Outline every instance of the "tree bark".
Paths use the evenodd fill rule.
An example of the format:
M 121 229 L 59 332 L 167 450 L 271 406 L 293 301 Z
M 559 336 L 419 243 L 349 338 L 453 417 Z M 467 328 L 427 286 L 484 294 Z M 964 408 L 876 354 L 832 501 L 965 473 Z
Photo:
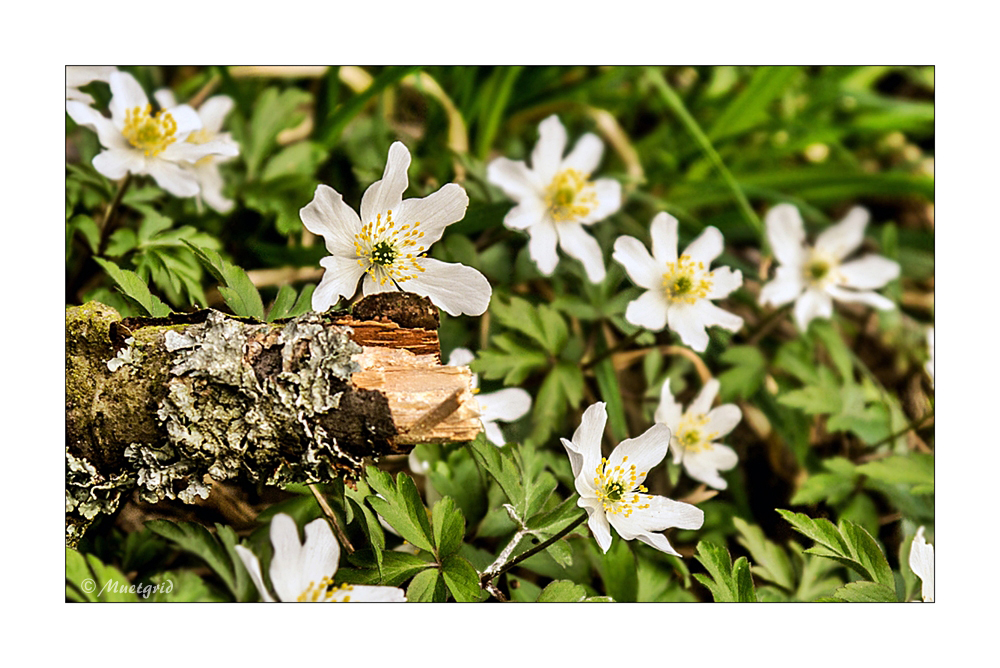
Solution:
M 263 323 L 210 310 L 161 318 L 122 318 L 115 310 L 96 302 L 67 309 L 66 368 L 66 485 L 67 543 L 73 547 L 96 515 L 114 512 L 122 499 L 137 487 L 143 500 L 151 502 L 178 498 L 189 503 L 196 497 L 207 498 L 212 482 L 238 478 L 273 485 L 318 482 L 360 475 L 364 458 L 406 453 L 416 444 L 472 440 L 481 429 L 469 368 L 441 366 L 437 310 L 426 299 L 407 293 L 383 293 L 360 300 L 351 314 L 345 312 L 309 313 L 286 321 Z

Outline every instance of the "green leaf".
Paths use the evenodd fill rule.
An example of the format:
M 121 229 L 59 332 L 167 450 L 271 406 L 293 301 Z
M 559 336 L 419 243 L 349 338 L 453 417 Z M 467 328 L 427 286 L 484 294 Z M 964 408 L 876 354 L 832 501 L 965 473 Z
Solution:
M 155 589 L 147 600 L 154 602 L 223 602 L 227 600 L 214 591 L 199 577 L 189 570 L 180 570 L 176 571 L 168 571 L 152 577 L 152 585 Z
M 814 520 L 803 514 L 777 508 L 778 513 L 791 524 L 795 530 L 812 539 L 818 543 L 826 547 L 834 553 L 842 555 L 849 553 L 849 548 L 835 525 L 823 518 Z
M 219 290 L 228 305 L 237 316 L 254 318 L 260 321 L 264 321 L 264 309 L 262 300 L 259 293 L 244 270 L 223 259 L 217 252 L 208 248 L 203 248 L 185 240 L 185 244 L 194 252 L 196 256 L 213 275 L 217 280 L 223 283 Z
M 381 93 L 384 89 L 400 80 L 407 75 L 419 69 L 419 66 L 392 66 L 384 69 L 363 92 L 353 95 L 346 103 L 335 109 L 331 107 L 331 112 L 324 122 L 322 131 L 316 133 L 320 138 L 320 143 L 325 146 L 332 146 L 340 139 L 342 131 L 350 120 L 358 114 L 372 97 Z
M 448 590 L 444 579 L 438 569 L 428 569 L 417 574 L 413 579 L 408 587 L 406 596 L 408 601 L 413 602 L 446 602 Z
M 242 155 L 247 167 L 247 180 L 255 179 L 258 170 L 264 159 L 276 144 L 277 136 L 282 130 L 296 126 L 305 116 L 304 110 L 299 110 L 312 100 L 312 96 L 306 91 L 292 87 L 279 92 L 277 88 L 269 87 L 261 93 L 253 106 L 253 114 L 249 124 L 249 135 L 242 149 Z
M 391 586 L 399 586 L 417 574 L 428 569 L 436 570 L 434 564 L 426 561 L 418 556 L 402 552 L 388 551 L 382 555 L 381 574 L 373 559 L 362 562 L 372 567 L 359 569 L 345 568 L 339 568 L 336 574 L 336 582 Z M 352 563 L 361 561 L 358 551 L 354 553 Z
M 547 368 L 549 364 L 549 358 L 545 353 L 525 347 L 506 335 L 496 335 L 491 340 L 493 348 L 480 351 L 476 358 L 470 365 L 473 371 L 481 374 L 485 379 L 503 379 L 504 384 L 510 386 L 520 385 L 532 372 Z
M 84 239 L 92 254 L 97 254 L 99 247 L 101 233 L 96 223 L 91 216 L 80 214 L 73 217 L 68 224 L 74 231 L 79 232 Z
M 743 90 L 725 109 L 713 124 L 707 135 L 713 142 L 722 138 L 736 136 L 773 117 L 768 112 L 768 106 L 781 96 L 800 71 L 798 67 L 784 66 L 755 67 L 751 80 Z
M 906 455 L 895 455 L 883 459 L 870 461 L 857 467 L 857 472 L 869 477 L 888 484 L 898 484 L 916 486 L 913 492 L 923 494 L 933 494 L 934 484 L 934 456 L 930 454 L 912 453 Z
M 71 601 L 88 602 L 133 602 L 140 599 L 132 589 L 132 583 L 114 567 L 105 565 L 95 555 L 86 555 L 66 547 L 66 598 Z
M 779 396 L 778 403 L 800 409 L 808 415 L 836 413 L 842 409 L 842 401 L 840 391 L 840 385 L 835 379 L 832 371 L 825 367 L 818 367 L 818 383 L 796 390 L 786 392 Z
M 598 562 L 598 569 L 604 585 L 605 592 L 617 602 L 636 602 L 638 593 L 638 580 L 636 559 L 629 546 L 629 542 L 624 540 L 615 540 L 607 552 L 601 555 Z
M 556 580 L 544 588 L 537 598 L 537 602 L 579 602 L 584 601 L 587 597 L 587 592 L 584 587 L 571 581 L 565 580 Z
M 479 583 L 479 574 L 469 561 L 459 555 L 450 555 L 443 560 L 441 573 L 445 583 L 456 601 L 461 602 L 471 602 L 479 600 L 483 592 Z
M 507 305 L 500 299 L 495 299 L 491 302 L 490 311 L 502 325 L 521 332 L 537 342 L 553 356 L 557 355 L 568 339 L 568 331 L 565 322 L 558 311 L 544 304 L 533 306 L 530 302 L 513 296 Z
M 294 305 L 287 314 L 287 317 L 297 317 L 311 310 L 311 302 L 312 296 L 317 286 L 313 284 L 309 284 L 303 287 Z
M 766 374 L 766 359 L 756 346 L 732 346 L 724 351 L 719 357 L 720 361 L 734 366 L 718 375 L 718 379 L 721 385 L 721 400 L 725 403 L 738 398 L 747 399 L 757 392 Z
M 628 438 L 628 428 L 625 415 L 624 404 L 617 374 L 610 357 L 606 357 L 593 367 L 601 397 L 606 403 L 609 424 L 615 439 L 619 442 Z M 598 354 L 606 348 L 602 345 L 598 345 Z M 615 598 L 620 601 L 624 599 Z
M 249 602 L 255 600 L 258 595 L 257 589 L 236 550 L 235 546 L 239 544 L 240 540 L 235 531 L 229 526 L 215 522 L 217 539 L 221 542 L 233 567 L 232 589 L 235 599 L 239 602 Z
M 757 526 L 751 525 L 739 517 L 733 517 L 733 523 L 740 535 L 738 542 L 749 551 L 755 562 L 752 571 L 759 577 L 774 583 L 791 592 L 795 590 L 795 580 L 793 568 L 784 550 L 774 543 L 766 539 L 762 530 Z
M 578 365 L 560 361 L 548 374 L 540 387 L 533 408 L 533 417 L 535 426 L 530 437 L 536 442 L 545 442 L 555 428 L 561 425 L 568 409 L 576 408 L 582 400 L 585 381 L 582 371 Z
M 236 600 L 248 600 L 239 598 L 248 595 L 248 575 L 232 547 L 235 543 L 235 534 L 230 533 L 219 541 L 202 525 L 191 522 L 174 523 L 167 520 L 152 520 L 144 523 L 148 529 L 174 543 L 183 550 L 195 555 L 201 559 L 220 577 Z
M 695 557 L 709 572 L 710 577 L 700 574 L 694 574 L 695 578 L 710 590 L 716 602 L 757 602 L 748 561 L 741 556 L 734 565 L 727 549 L 705 541 L 699 541 Z
M 841 520 L 840 529 L 848 544 L 851 555 L 864 570 L 869 574 L 869 578 L 893 591 L 895 590 L 895 581 L 886 558 L 872 536 L 861 526 L 847 520 Z
M 144 309 L 149 316 L 156 317 L 165 317 L 171 313 L 171 309 L 158 298 L 151 294 L 147 285 L 138 275 L 131 271 L 120 268 L 112 262 L 95 257 L 94 259 L 108 274 L 124 294 Z
M 373 466 L 368 466 L 366 482 L 383 498 L 372 496 L 366 498 L 373 509 L 407 541 L 419 548 L 434 553 L 431 526 L 418 492 L 411 478 L 404 473 L 398 473 L 395 482 L 390 475 L 379 470 Z
M 261 181 L 269 181 L 284 176 L 294 174 L 305 175 L 311 179 L 319 167 L 327 158 L 328 152 L 316 143 L 309 141 L 301 141 L 281 149 L 268 160 L 261 176 Z
M 839 588 L 834 594 L 835 598 L 839 599 L 846 602 L 898 602 L 894 590 L 876 582 L 858 581 L 849 583 L 843 587 Z
M 278 293 L 267 315 L 267 321 L 272 322 L 277 319 L 288 317 L 288 312 L 292 307 L 296 298 L 296 290 L 291 286 L 286 284 L 280 288 Z
M 534 515 L 526 521 L 526 527 L 534 533 L 554 535 L 578 519 L 584 512 L 577 504 L 578 496 L 574 495 L 562 502 L 554 508 L 546 512 Z
M 809 327 L 809 332 L 823 342 L 842 380 L 848 382 L 853 380 L 853 368 L 852 355 L 843 339 L 830 322 L 817 320 Z
M 357 490 L 345 485 L 344 492 L 347 503 L 346 509 L 353 511 L 353 518 L 360 526 L 372 547 L 377 567 L 381 573 L 383 561 L 383 553 L 385 549 L 385 536 L 382 527 L 379 523 L 375 514 L 364 502 L 370 494 L 370 490 L 363 480 L 358 480 Z
M 444 497 L 432 507 L 432 526 L 434 543 L 437 547 L 437 555 L 439 559 L 443 559 L 457 551 L 462 543 L 465 531 L 465 521 L 461 511 L 450 497 Z

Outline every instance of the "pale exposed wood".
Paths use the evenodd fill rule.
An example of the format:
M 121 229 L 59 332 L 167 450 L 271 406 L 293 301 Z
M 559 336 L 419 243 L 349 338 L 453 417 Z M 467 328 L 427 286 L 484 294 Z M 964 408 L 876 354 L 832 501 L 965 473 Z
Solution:
M 395 441 L 400 444 L 437 443 L 473 440 L 482 429 L 479 416 L 480 410 L 473 391 L 472 372 L 466 367 L 441 366 L 436 354 L 415 354 L 407 350 L 365 345 L 362 353 L 353 357 L 362 369 L 352 375 L 352 382 L 357 388 L 377 391 L 386 396 L 393 422 L 399 431 Z

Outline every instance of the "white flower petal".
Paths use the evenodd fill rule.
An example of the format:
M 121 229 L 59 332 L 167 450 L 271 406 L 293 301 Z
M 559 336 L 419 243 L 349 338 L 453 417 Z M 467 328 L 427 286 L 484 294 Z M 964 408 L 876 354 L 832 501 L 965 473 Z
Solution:
M 511 422 L 519 419 L 529 412 L 532 402 L 530 394 L 521 388 L 505 388 L 495 392 L 479 394 L 478 398 L 481 408 L 481 418 L 484 422 L 499 420 L 506 422 Z
M 667 538 L 662 533 L 644 533 L 637 536 L 638 540 L 649 545 L 654 548 L 661 551 L 679 557 L 683 556 L 672 548 Z
M 920 526 L 911 544 L 909 559 L 909 565 L 911 569 L 922 581 L 922 599 L 926 602 L 934 602 L 934 551 L 933 546 L 927 543 L 924 537 L 924 527 Z
M 194 170 L 201 189 L 201 195 L 209 206 L 220 213 L 226 213 L 234 207 L 235 201 L 225 198 L 222 194 L 224 183 L 218 166 L 213 163 L 196 166 Z
M 494 422 L 482 420 L 483 429 L 486 440 L 498 447 L 502 447 L 507 442 L 499 426 Z
M 539 139 L 532 152 L 531 159 L 531 167 L 545 186 L 555 177 L 561 164 L 567 141 L 567 136 L 565 128 L 556 116 L 552 115 L 539 124 Z
M 618 181 L 611 179 L 598 179 L 593 182 L 594 193 L 597 200 L 597 206 L 586 215 L 578 219 L 579 223 L 586 225 L 592 224 L 603 220 L 620 209 L 622 201 L 621 190 L 621 185 Z
M 628 304 L 624 318 L 631 324 L 653 331 L 660 331 L 667 325 L 669 310 L 669 304 L 662 290 L 648 290 Z
M 744 322 L 742 317 L 731 313 L 717 306 L 706 299 L 701 299 L 696 302 L 693 307 L 699 315 L 700 320 L 705 327 L 713 326 L 717 326 L 732 332 L 739 331 L 743 326 Z
M 825 292 L 840 302 L 849 303 L 860 303 L 868 305 L 880 310 L 890 310 L 895 308 L 895 303 L 886 297 L 877 293 L 869 291 L 858 291 L 848 290 L 832 285 L 828 285 Z
M 364 274 L 364 270 L 355 259 L 332 255 L 320 259 L 320 264 L 326 269 L 320 283 L 312 295 L 312 309 L 317 312 L 323 312 L 335 305 L 340 298 L 349 299 L 356 293 L 358 282 Z
M 66 86 L 74 88 L 85 85 L 93 81 L 99 81 L 108 83 L 111 73 L 117 71 L 116 66 L 66 66 L 65 71 Z
M 668 377 L 664 382 L 661 392 L 660 400 L 654 416 L 654 421 L 665 424 L 670 428 L 672 433 L 676 432 L 681 420 L 683 414 L 683 410 L 680 404 L 676 402 L 670 390 L 670 381 Z
M 542 183 L 535 172 L 527 167 L 523 161 L 514 161 L 504 157 L 500 157 L 492 161 L 487 168 L 487 181 L 499 187 L 508 197 L 520 202 L 529 197 L 538 198 L 539 193 L 543 191 L 548 184 Z
M 685 452 L 683 459 L 683 466 L 688 476 L 713 488 L 721 490 L 726 489 L 728 485 L 726 481 L 719 473 L 720 467 L 716 466 L 712 456 L 715 451 L 715 447 L 711 450 L 694 452 Z
M 175 134 L 178 138 L 178 143 L 188 136 L 191 132 L 202 128 L 202 122 L 198 112 L 188 105 L 184 104 L 165 110 L 164 114 L 170 114 L 176 123 L 176 127 Z
M 838 274 L 843 278 L 842 284 L 847 287 L 858 289 L 876 289 L 884 286 L 891 281 L 899 277 L 900 273 L 900 267 L 898 263 L 878 255 L 867 255 L 857 260 L 840 265 L 837 269 Z
M 399 602 L 406 602 L 405 594 L 402 589 L 396 587 L 382 586 L 358 585 L 353 584 L 343 589 L 338 589 L 331 598 L 321 600 L 332 602 L 360 602 L 365 603 L 384 602 L 388 603 Z
M 374 222 L 379 215 L 384 220 L 388 211 L 393 211 L 395 216 L 402 203 L 402 196 L 408 185 L 407 171 L 409 167 L 411 159 L 409 151 L 403 143 L 396 141 L 390 147 L 382 179 L 372 184 L 364 193 L 361 204 L 361 219 L 365 222 Z
M 340 547 L 332 531 L 328 522 L 325 518 L 319 518 L 304 526 L 305 542 L 300 555 L 299 575 L 304 588 L 311 582 L 319 583 L 325 577 L 332 577 L 338 569 L 340 554 Z
M 398 291 L 398 289 L 391 281 L 387 279 L 383 281 L 382 278 L 376 279 L 372 274 L 366 274 L 362 279 L 362 295 L 365 296 L 386 292 Z
M 361 220 L 352 208 L 345 204 L 341 195 L 331 187 L 322 184 L 317 186 L 312 202 L 300 209 L 300 217 L 305 227 L 311 232 L 324 238 L 328 252 L 346 257 L 354 256 L 355 235 L 361 231 Z
M 582 497 L 578 501 L 578 505 L 586 510 L 588 514 L 588 525 L 595 539 L 603 553 L 607 553 L 611 545 L 612 540 L 608 518 L 603 509 L 601 502 L 596 499 L 589 499 Z
M 94 158 L 93 165 L 98 172 L 111 179 L 117 180 L 123 178 L 127 173 L 140 174 L 145 173 L 146 161 L 142 153 L 134 150 L 116 148 L 103 151 Z M 195 190 L 197 193 L 197 185 L 192 178 Z
M 713 403 L 720 390 L 720 382 L 715 378 L 710 378 L 703 386 L 695 398 L 688 407 L 686 412 L 695 415 L 704 415 L 710 412 Z
M 659 541 L 652 537 L 652 533 L 672 528 L 696 529 L 702 527 L 704 520 L 704 513 L 695 506 L 660 496 L 654 496 L 644 502 L 650 504 L 650 508 L 636 509 L 627 517 L 622 513 L 611 514 L 608 518 L 623 539 L 630 540 L 637 538 L 659 549 L 658 545 Z
M 236 545 L 235 549 L 237 553 L 249 574 L 254 584 L 261 596 L 264 602 L 275 602 L 273 598 L 267 589 L 263 581 L 262 573 L 259 561 L 255 555 L 247 548 L 241 545 Z
M 796 322 L 801 331 L 805 332 L 810 321 L 816 318 L 828 319 L 832 316 L 833 306 L 831 297 L 825 291 L 814 289 L 807 289 L 796 301 L 793 311 Z
M 449 183 L 427 197 L 407 199 L 402 202 L 398 214 L 394 211 L 394 219 L 398 227 L 400 223 L 412 225 L 419 222 L 419 228 L 424 234 L 419 241 L 425 248 L 439 240 L 447 226 L 464 218 L 470 200 L 463 187 L 453 183 Z
M 643 483 L 649 471 L 666 457 L 669 447 L 671 435 L 671 430 L 666 424 L 656 423 L 640 436 L 623 441 L 616 447 L 608 458 L 608 468 L 613 470 L 620 466 L 624 470 L 628 471 L 634 464 L 636 471 L 636 478 L 632 489 Z
M 603 155 L 604 145 L 596 135 L 588 133 L 579 138 L 572 151 L 562 160 L 561 169 L 575 169 L 581 172 L 586 176 L 590 175 L 598 166 Z
M 129 149 L 130 146 L 123 136 L 120 129 L 110 120 L 106 118 L 92 108 L 78 101 L 69 101 L 66 105 L 66 110 L 69 115 L 77 124 L 88 128 L 96 132 L 101 145 L 109 149 Z
M 581 224 L 575 222 L 567 221 L 555 225 L 560 246 L 569 256 L 578 260 L 583 264 L 589 280 L 593 283 L 599 283 L 604 280 L 606 273 L 601 249 L 597 241 L 584 230 Z
M 805 230 L 801 216 L 797 208 L 791 204 L 783 203 L 771 208 L 765 216 L 765 222 L 768 241 L 775 256 L 781 264 L 801 264 L 804 253 Z
M 302 549 L 297 527 L 293 519 L 288 514 L 280 513 L 271 518 L 270 537 L 274 550 L 270 568 L 270 576 L 271 582 L 279 599 L 283 601 L 295 601 L 303 591 L 308 581 L 303 582 L 299 572 L 302 561 L 301 557 Z
M 530 236 L 528 247 L 530 257 L 536 264 L 540 272 L 547 276 L 552 274 L 558 262 L 557 244 L 558 240 L 558 235 L 554 224 L 547 219 L 527 229 Z
M 705 427 L 706 432 L 715 433 L 717 438 L 730 433 L 739 423 L 742 419 L 742 413 L 740 408 L 734 404 L 724 404 L 707 412 L 708 422 Z
M 664 267 L 657 263 L 640 241 L 630 236 L 622 236 L 615 240 L 612 258 L 624 268 L 632 281 L 636 284 L 648 290 L 655 290 L 662 289 Z
M 207 156 L 214 155 L 231 157 L 239 154 L 238 145 L 231 141 L 219 140 L 213 140 L 200 144 L 185 142 L 176 142 L 170 145 L 158 155 L 157 159 L 165 161 L 195 163 Z
M 759 301 L 761 305 L 781 306 L 795 300 L 805 288 L 805 284 L 802 278 L 801 271 L 797 266 L 778 266 L 775 278 L 762 287 L 759 297 Z
M 153 93 L 153 98 L 161 109 L 166 109 L 174 107 L 178 104 L 175 96 L 170 89 L 159 89 Z
M 847 214 L 843 220 L 825 230 L 817 237 L 815 245 L 816 250 L 837 260 L 841 260 L 857 248 L 862 242 L 865 228 L 869 219 L 869 214 L 867 210 L 861 207 L 854 207 Z
M 521 203 L 513 208 L 505 215 L 504 224 L 508 229 L 524 230 L 545 220 L 548 215 L 543 202 L 532 194 L 524 198 Z
M 729 267 L 722 266 L 715 269 L 711 273 L 712 286 L 705 297 L 711 300 L 724 298 L 742 285 L 743 281 L 741 270 L 734 270 Z
M 668 327 L 676 333 L 684 344 L 699 352 L 705 351 L 710 340 L 695 304 L 674 303 L 669 306 L 667 313 Z
M 470 349 L 460 347 L 454 349 L 450 354 L 447 361 L 447 366 L 468 366 L 474 359 L 474 355 Z
M 678 222 L 676 218 L 664 211 L 655 216 L 651 224 L 652 253 L 658 265 L 665 267 L 669 263 L 675 263 L 678 258 Z
M 485 276 L 476 269 L 457 263 L 446 263 L 430 258 L 414 258 L 424 270 L 401 284 L 402 288 L 428 298 L 437 306 L 454 316 L 463 314 L 479 316 L 488 308 L 492 292 L 491 286 Z
M 144 111 L 149 103 L 147 95 L 133 76 L 127 72 L 115 71 L 110 74 L 109 83 L 112 94 L 112 98 L 109 104 L 109 110 L 116 127 L 123 128 L 126 109 L 133 109 L 137 107 Z
M 224 95 L 218 95 L 207 99 L 198 109 L 198 113 L 201 119 L 203 129 L 212 134 L 217 134 L 222 128 L 225 118 L 230 112 L 234 105 L 233 99 Z
M 572 470 L 574 479 L 578 478 L 583 466 L 583 455 L 577 450 L 577 446 L 570 441 L 562 437 L 560 440 L 565 449 L 570 460 Z
M 594 470 L 600 465 L 602 458 L 601 444 L 607 420 L 606 402 L 596 402 L 587 408 L 582 415 L 580 424 L 573 435 L 572 442 L 576 451 L 583 456 L 582 469 L 583 473 L 577 473 L 577 477 L 592 478 Z M 592 489 L 589 479 L 587 489 Z M 576 490 L 581 491 L 578 484 Z
M 187 169 L 176 163 L 158 159 L 148 159 L 146 163 L 146 172 L 155 179 L 158 185 L 177 197 L 191 197 L 198 194 L 200 189 L 195 173 L 191 170 Z
M 717 228 L 710 226 L 703 230 L 701 234 L 688 246 L 682 254 L 687 256 L 695 262 L 703 263 L 706 269 L 710 266 L 711 262 L 715 260 L 722 252 L 724 248 L 724 243 L 723 236 Z

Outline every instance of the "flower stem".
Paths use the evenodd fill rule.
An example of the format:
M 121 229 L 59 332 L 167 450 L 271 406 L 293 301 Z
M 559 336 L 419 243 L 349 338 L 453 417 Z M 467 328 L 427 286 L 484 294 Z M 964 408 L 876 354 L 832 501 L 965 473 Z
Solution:
M 132 180 L 132 176 L 130 172 L 120 181 L 116 192 L 105 213 L 104 219 L 101 226 L 101 237 L 96 255 L 102 255 L 105 249 L 111 233 L 113 230 L 113 218 Z
M 647 330 L 640 328 L 630 335 L 620 341 L 612 347 L 603 352 L 583 365 L 584 370 L 591 369 L 605 359 L 626 348 L 630 345 L 635 342 L 638 337 Z
M 325 497 L 315 484 L 309 484 L 308 486 L 324 513 L 330 521 L 341 545 L 346 549 L 349 554 L 353 553 L 354 549 L 342 528 L 336 516 Z
M 529 549 L 502 565 L 497 565 L 509 555 L 524 536 L 531 532 L 523 529 L 518 532 L 501 554 L 497 561 L 481 574 L 480 586 L 500 600 L 504 600 L 502 595 L 496 596 L 499 592 L 493 583 L 495 579 L 526 559 L 543 550 L 568 534 L 583 523 L 587 519 L 587 515 L 584 511 L 578 518 L 562 530 L 540 544 Z

